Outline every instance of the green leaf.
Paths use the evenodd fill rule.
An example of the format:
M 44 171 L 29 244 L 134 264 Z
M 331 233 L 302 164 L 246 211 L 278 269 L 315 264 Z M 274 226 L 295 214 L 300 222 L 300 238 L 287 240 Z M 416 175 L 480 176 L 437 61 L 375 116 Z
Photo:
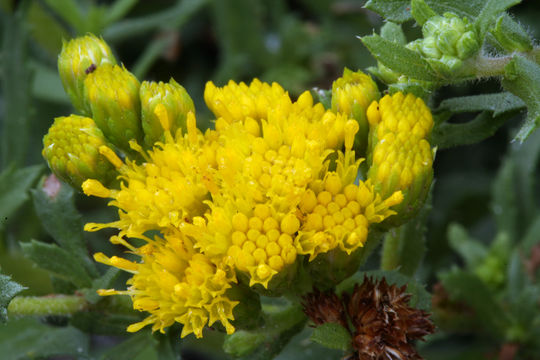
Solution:
M 402 45 L 406 45 L 406 38 L 404 33 L 400 25 L 392 22 L 387 22 L 380 28 L 380 36 L 385 39 L 396 43 Z
M 453 222 L 448 228 L 448 236 L 449 244 L 453 250 L 455 250 L 464 259 L 467 266 L 472 269 L 482 261 L 487 255 L 487 250 L 485 246 L 476 239 L 470 238 L 465 228 L 459 224 Z
M 17 169 L 13 166 L 4 170 L 0 175 L 0 232 L 3 230 L 9 218 L 28 198 L 28 191 L 44 168 L 40 165 L 35 165 L 20 169 Z
M 491 32 L 497 41 L 498 45 L 508 52 L 520 51 L 521 52 L 532 50 L 533 46 L 533 42 L 530 36 L 524 28 L 517 22 L 512 19 L 508 14 L 505 13 L 501 16 L 500 16 Z
M 105 15 L 105 21 L 104 19 L 105 24 L 111 24 L 121 19 L 137 4 L 137 0 L 116 0 L 109 8 Z
M 21 243 L 21 247 L 25 255 L 36 263 L 40 267 L 51 272 L 55 275 L 66 280 L 70 281 L 78 287 L 89 287 L 91 284 L 91 279 L 78 259 L 63 249 L 54 244 L 49 244 L 33 240 L 28 243 Z
M 331 106 L 332 90 L 330 89 L 328 90 L 316 88 L 311 89 L 311 93 L 315 100 L 321 103 L 322 103 L 326 110 L 331 108 Z
M 527 118 L 515 138 L 522 142 L 537 128 L 540 122 L 540 66 L 532 61 L 516 54 L 505 68 L 505 77 L 502 82 L 504 88 L 522 99 L 527 106 Z
M 386 270 L 373 270 L 371 271 L 359 271 L 349 278 L 345 280 L 336 287 L 336 293 L 351 292 L 356 284 L 362 284 L 365 276 L 378 280 L 385 278 L 388 284 L 394 284 L 400 287 L 407 284 L 406 292 L 412 295 L 409 304 L 412 307 L 428 311 L 431 307 L 431 296 L 422 284 L 419 283 L 413 278 L 403 274 L 395 270 L 388 271 Z
M 3 113 L 0 130 L 0 169 L 6 168 L 9 163 L 23 165 L 29 148 L 29 125 L 31 116 L 32 106 L 30 86 L 32 75 L 28 65 L 28 25 L 24 19 L 28 6 L 18 6 L 17 12 L 13 15 L 0 11 L 3 26 L 2 65 L 0 69 L 2 81 L 1 82 Z
M 100 360 L 130 360 L 136 358 L 138 354 L 147 348 L 156 346 L 156 342 L 148 331 L 141 331 L 131 336 L 126 340 L 104 353 L 100 358 Z
M 420 56 L 415 51 L 408 49 L 404 46 L 394 42 L 387 40 L 376 34 L 362 37 L 361 40 L 376 59 L 389 68 L 400 73 L 419 80 L 432 81 L 441 80 L 441 78 L 431 67 L 429 63 Z
M 492 111 L 494 117 L 508 112 L 520 110 L 525 107 L 525 103 L 518 97 L 508 92 L 503 92 L 499 93 L 487 94 L 450 98 L 442 101 L 437 110 L 438 111 L 450 111 L 453 113 L 462 113 L 484 111 Z
M 61 82 L 57 69 L 53 69 L 44 65 L 44 64 L 37 62 L 31 62 L 31 68 L 34 72 L 34 76 L 32 84 L 32 93 L 35 98 L 49 102 L 52 102 L 60 104 L 71 104 Z
M 329 348 L 347 351 L 351 349 L 351 335 L 348 330 L 341 325 L 336 323 L 325 323 L 315 328 L 310 338 L 312 341 Z
M 439 277 L 452 300 L 456 301 L 460 301 L 471 307 L 474 311 L 477 323 L 481 325 L 485 330 L 497 336 L 502 336 L 509 325 L 509 319 L 507 314 L 497 301 L 494 295 L 486 285 L 474 274 L 460 270 L 454 269 L 454 270 L 440 275 Z
M 473 144 L 481 141 L 493 135 L 512 115 L 511 113 L 506 113 L 493 118 L 488 111 L 483 111 L 472 120 L 463 124 L 455 124 L 443 123 L 434 128 L 432 132 L 432 139 L 431 144 L 439 149 L 444 149 L 457 146 Z
M 94 262 L 90 260 L 84 237 L 82 218 L 80 214 L 75 207 L 74 200 L 74 191 L 71 187 L 60 181 L 52 175 L 41 180 L 36 189 L 31 190 L 36 213 L 45 229 L 63 249 L 80 260 L 86 269 L 94 276 L 98 275 Z
M 10 302 L 13 298 L 16 295 L 20 292 L 26 288 L 10 279 L 12 277 L 0 274 L 0 322 L 5 322 L 7 319 L 7 308 Z
M 411 0 L 370 0 L 366 3 L 365 7 L 377 13 L 387 20 L 399 23 L 402 23 L 413 19 L 410 9 Z M 446 12 L 451 12 L 463 17 L 468 17 L 472 19 L 478 15 L 485 4 L 485 0 L 458 1 L 452 0 L 427 0 L 426 3 L 430 7 L 438 14 L 442 14 Z
M 112 287 L 114 283 L 118 278 L 121 272 L 118 268 L 111 267 L 106 271 L 104 275 L 98 278 L 93 280 L 91 288 L 79 290 L 84 294 L 86 299 L 91 303 L 94 304 L 103 299 L 103 297 L 99 296 L 96 291 L 100 289 L 107 289 Z
M 516 170 L 515 163 L 512 158 L 507 158 L 500 168 L 493 184 L 492 197 L 492 209 L 497 225 L 498 232 L 505 232 L 513 239 L 518 239 L 518 204 L 521 200 L 516 188 Z
M 87 23 L 86 19 L 83 15 L 76 1 L 72 0 L 44 0 L 45 3 L 67 23 L 75 29 L 79 35 L 83 35 L 85 31 Z
M 72 327 L 54 327 L 48 326 L 33 318 L 20 318 L 22 319 L 12 320 L 5 325 L 0 327 L 0 352 L 4 360 L 13 360 L 35 358 L 50 358 L 63 355 L 79 359 L 85 359 L 88 353 L 89 343 L 89 336 Z
M 501 13 L 507 9 L 521 2 L 521 0 L 487 0 L 484 6 L 475 21 L 475 26 L 477 30 L 479 39 L 483 39 L 485 35 L 490 28 Z
M 416 22 L 420 25 L 423 25 L 428 20 L 432 17 L 438 14 L 432 10 L 423 0 L 411 0 L 411 13 Z

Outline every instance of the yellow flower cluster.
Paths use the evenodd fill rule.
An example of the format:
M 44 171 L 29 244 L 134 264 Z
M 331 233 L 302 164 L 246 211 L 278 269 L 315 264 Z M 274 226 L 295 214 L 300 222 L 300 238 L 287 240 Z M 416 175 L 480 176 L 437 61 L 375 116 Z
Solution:
M 240 280 L 256 290 L 273 289 L 284 278 L 293 278 L 301 257 L 308 256 L 310 262 L 320 254 L 337 249 L 349 254 L 364 245 L 370 224 L 377 223 L 396 213 L 390 208 L 403 200 L 400 190 L 382 197 L 371 181 L 357 180 L 358 168 L 363 159 L 356 158 L 352 149 L 358 123 L 343 113 L 326 110 L 307 91 L 295 101 L 276 83 L 271 85 L 255 80 L 250 85 L 231 82 L 222 89 L 207 83 L 204 98 L 216 117 L 215 128 L 204 133 L 197 129 L 193 112 L 187 114 L 186 131 L 179 130 L 173 135 L 167 112 L 155 105 L 154 113 L 164 129 L 164 140 L 146 152 L 133 140 L 129 145 L 145 159 L 142 163 L 127 159 L 124 163 L 109 147 L 102 146 L 99 150 L 114 166 L 120 175 L 121 189 L 109 189 L 96 180 L 87 180 L 82 187 L 86 194 L 112 199 L 110 204 L 118 208 L 119 220 L 105 224 L 86 224 L 86 230 L 93 231 L 108 227 L 119 228 L 119 233 L 111 238 L 111 242 L 122 245 L 141 258 L 140 262 L 96 254 L 96 260 L 133 273 L 127 291 L 101 290 L 102 295 L 125 294 L 132 296 L 135 309 L 151 313 L 143 322 L 130 326 L 129 332 L 150 324 L 160 331 L 177 321 L 184 325 L 182 336 L 193 333 L 200 338 L 203 328 L 219 320 L 230 334 L 233 330 L 233 309 L 239 302 L 228 299 L 228 291 Z M 130 238 L 143 239 L 147 244 L 137 248 L 129 242 Z M 159 232 L 152 238 L 148 235 L 151 230 Z

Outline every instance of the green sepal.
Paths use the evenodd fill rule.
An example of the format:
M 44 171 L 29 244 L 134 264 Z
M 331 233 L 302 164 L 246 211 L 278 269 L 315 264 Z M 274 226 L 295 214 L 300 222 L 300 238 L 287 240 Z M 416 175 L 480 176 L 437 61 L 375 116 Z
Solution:
M 527 107 L 527 118 L 514 139 L 523 142 L 540 124 L 540 66 L 534 62 L 517 54 L 505 67 L 505 76 L 502 82 L 504 88 L 523 100 Z
M 40 267 L 59 277 L 70 281 L 78 287 L 87 287 L 91 285 L 91 279 L 84 267 L 77 258 L 76 258 L 67 251 L 54 244 L 49 244 L 33 240 L 28 243 L 21 243 L 21 247 L 24 254 L 33 261 Z
M 430 18 L 438 14 L 430 8 L 423 0 L 411 0 L 411 13 L 416 22 L 420 25 L 423 25 Z
M 19 293 L 27 288 L 11 280 L 11 277 L 6 275 L 0 274 L 0 323 L 6 322 L 8 318 L 7 308 L 12 299 Z
M 310 340 L 328 348 L 346 351 L 350 351 L 352 346 L 352 338 L 349 330 L 345 328 L 341 325 L 336 323 L 324 323 L 314 329 L 312 334 Z

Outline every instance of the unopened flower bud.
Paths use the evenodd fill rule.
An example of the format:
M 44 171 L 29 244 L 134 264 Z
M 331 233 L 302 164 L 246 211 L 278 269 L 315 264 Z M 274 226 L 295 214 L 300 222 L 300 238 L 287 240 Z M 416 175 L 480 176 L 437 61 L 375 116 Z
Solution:
M 136 77 L 124 68 L 119 66 L 106 64 L 98 68 L 93 72 L 89 74 L 85 80 L 85 96 L 90 106 L 94 120 L 98 126 L 103 132 L 106 138 L 121 149 L 128 152 L 130 151 L 129 140 L 142 141 L 142 131 L 139 117 L 140 109 L 139 90 L 140 84 Z
M 187 113 L 195 111 L 193 101 L 185 89 L 171 78 L 169 83 L 144 81 L 141 85 L 140 90 L 141 109 L 142 119 L 142 126 L 144 134 L 144 141 L 147 147 L 151 147 L 156 142 L 162 140 L 164 130 L 170 131 L 174 135 L 178 129 L 186 130 L 186 123 Z M 160 118 L 166 120 L 166 124 L 161 123 Z M 158 114 L 160 111 L 165 114 Z
M 333 84 L 332 91 L 332 111 L 345 113 L 348 117 L 353 118 L 358 122 L 359 130 L 356 135 L 355 148 L 360 154 L 364 154 L 367 143 L 367 135 L 369 128 L 366 117 L 366 112 L 367 108 L 372 101 L 378 100 L 380 96 L 377 86 L 370 76 L 359 71 L 355 73 L 345 67 L 342 77 L 337 79 Z
M 116 65 L 116 60 L 110 48 L 103 40 L 91 35 L 85 36 L 76 38 L 67 42 L 63 42 L 62 50 L 58 59 L 58 68 L 60 77 L 64 88 L 76 110 L 87 116 L 91 115 L 90 106 L 84 102 L 84 81 L 87 75 L 91 73 L 104 64 Z
M 58 117 L 50 128 L 48 133 L 43 139 L 44 147 L 42 153 L 52 171 L 60 178 L 80 191 L 82 182 L 88 179 L 96 179 L 105 184 L 109 183 L 116 178 L 117 172 L 108 160 L 99 152 L 99 148 L 107 143 L 102 131 L 98 128 L 92 119 L 76 115 L 72 115 L 68 117 Z
M 433 126 L 433 122 L 431 112 L 421 99 L 409 94 L 397 93 L 391 96 L 387 95 L 378 102 L 374 102 L 369 108 L 367 114 L 370 125 L 370 150 L 368 154 L 368 160 L 370 167 L 367 178 L 373 182 L 376 192 L 383 198 L 387 198 L 397 191 L 401 191 L 404 197 L 402 202 L 392 208 L 398 214 L 388 219 L 393 226 L 403 223 L 415 215 L 423 204 L 428 193 L 433 176 L 433 154 L 429 143 L 427 139 Z

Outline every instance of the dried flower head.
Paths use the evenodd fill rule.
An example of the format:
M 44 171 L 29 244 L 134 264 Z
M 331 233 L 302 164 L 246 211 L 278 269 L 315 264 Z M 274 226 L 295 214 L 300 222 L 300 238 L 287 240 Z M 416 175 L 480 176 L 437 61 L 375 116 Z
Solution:
M 337 323 L 348 329 L 346 317 L 345 309 L 341 300 L 334 292 L 322 292 L 316 289 L 313 292 L 308 294 L 303 297 L 303 303 L 304 313 L 313 321 L 316 326 L 326 323 Z
M 346 301 L 347 311 L 355 330 L 353 337 L 353 347 L 357 350 L 358 360 L 401 360 L 422 359 L 415 349 L 412 343 L 415 340 L 422 340 L 424 336 L 434 332 L 435 328 L 428 315 L 425 311 L 413 308 L 408 305 L 411 295 L 405 292 L 406 286 L 399 287 L 395 285 L 388 285 L 385 279 L 374 281 L 366 277 L 361 286 L 356 285 L 352 295 Z

